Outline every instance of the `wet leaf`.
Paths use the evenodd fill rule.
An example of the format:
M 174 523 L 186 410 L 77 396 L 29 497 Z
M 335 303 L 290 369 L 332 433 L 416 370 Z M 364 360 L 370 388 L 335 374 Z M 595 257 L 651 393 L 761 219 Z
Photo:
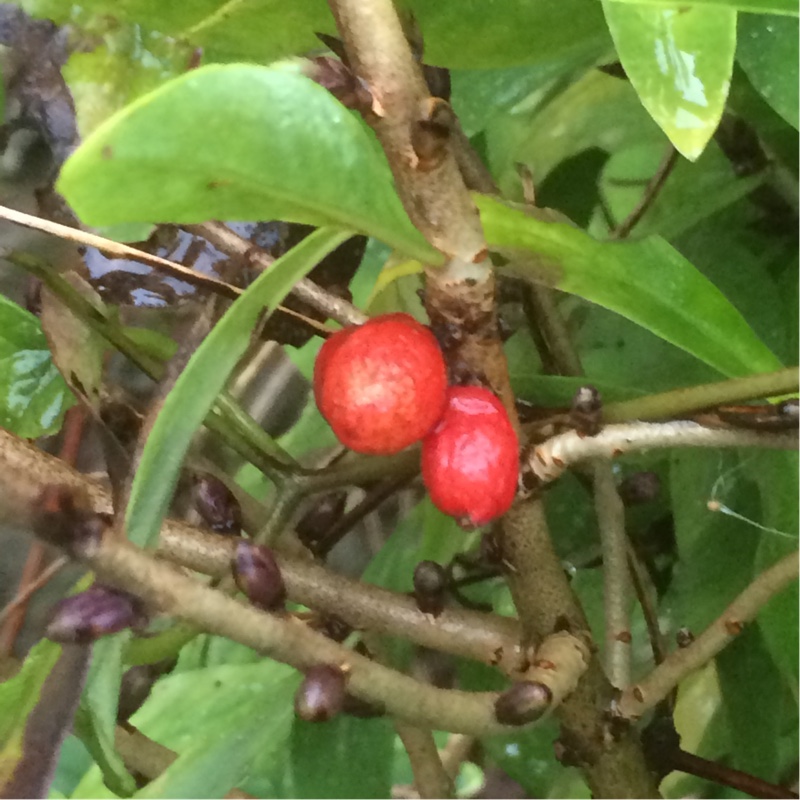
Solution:
M 663 239 L 654 237 L 634 242 L 600 243 L 578 229 L 564 224 L 544 222 L 488 197 L 475 195 L 489 246 L 514 260 L 508 265 L 519 275 L 579 296 L 618 313 L 729 376 L 774 370 L 781 366 L 780 362 L 755 334 L 741 315 L 709 281 Z M 535 260 L 525 257 L 523 250 L 535 255 Z
M 624 69 L 645 107 L 680 152 L 692 161 L 700 155 L 716 129 L 724 110 L 731 78 L 736 40 L 736 11 L 725 8 L 685 6 L 663 9 L 604 0 L 606 19 Z
M 23 437 L 32 438 L 57 431 L 60 427 L 65 411 L 74 403 L 74 399 L 54 364 L 39 322 L 34 316 L 5 297 L 0 296 L 0 425 Z
M 739 20 L 738 33 L 737 58 L 752 84 L 770 105 L 794 128 L 798 129 L 798 20 L 790 18 L 762 15 L 742 15 Z
M 252 284 L 232 305 L 193 354 L 165 401 L 150 432 L 133 481 L 126 516 L 127 534 L 132 541 L 141 546 L 152 544 L 157 537 L 177 480 L 181 464 L 194 434 L 211 408 L 214 401 L 249 344 L 252 330 L 263 311 L 268 316 L 288 293 L 295 282 L 309 272 L 323 256 L 347 238 L 349 234 L 329 229 L 319 229 L 279 259 Z
M 334 225 L 372 235 L 413 256 L 435 262 L 441 259 L 412 225 L 394 191 L 391 174 L 381 151 L 368 129 L 326 91 L 293 68 L 267 68 L 243 65 L 216 65 L 189 72 L 145 96 L 106 121 L 82 145 L 64 167 L 57 186 L 81 218 L 89 224 L 102 225 L 124 222 L 158 222 L 193 223 L 216 219 L 260 220 L 277 218 L 317 225 Z

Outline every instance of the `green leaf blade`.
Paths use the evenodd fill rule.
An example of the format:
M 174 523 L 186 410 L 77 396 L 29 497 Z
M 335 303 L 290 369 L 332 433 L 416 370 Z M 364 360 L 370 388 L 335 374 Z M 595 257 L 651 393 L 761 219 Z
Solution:
M 737 51 L 737 58 L 752 84 L 772 108 L 797 130 L 799 126 L 798 97 L 798 20 L 790 18 L 764 15 L 742 15 L 739 20 L 739 33 Z
M 656 8 L 604 0 L 606 19 L 625 71 L 646 109 L 682 154 L 690 160 L 698 159 L 719 124 L 726 102 L 733 66 L 736 38 L 736 11 L 732 9 L 704 7 Z
M 133 481 L 126 516 L 127 536 L 140 547 L 155 543 L 177 479 L 179 469 L 194 434 L 210 410 L 217 396 L 249 344 L 252 330 L 264 307 L 269 315 L 290 291 L 295 282 L 309 272 L 324 256 L 352 234 L 330 229 L 320 229 L 306 238 L 264 272 L 228 310 L 192 356 L 166 399 L 149 435 Z
M 212 219 L 283 219 L 320 226 L 331 225 L 364 232 L 423 260 L 437 262 L 442 259 L 410 222 L 393 188 L 392 177 L 382 152 L 363 124 L 324 89 L 292 67 L 273 68 L 236 64 L 204 67 L 178 77 L 136 101 L 98 127 L 65 164 L 57 186 L 84 222 L 94 225 L 140 222 L 198 223 Z
M 74 402 L 73 396 L 53 363 L 49 349 L 39 321 L 30 313 L 5 297 L 0 296 L 0 425 L 23 437 L 32 438 L 55 432 L 60 428 L 64 413 Z
M 601 243 L 580 230 L 567 225 L 542 221 L 488 197 L 476 196 L 490 249 L 507 249 L 514 260 L 514 252 L 528 251 L 546 260 L 536 265 L 523 257 L 512 262 L 523 277 L 544 282 L 620 314 L 731 377 L 778 369 L 783 365 L 755 334 L 745 320 L 716 287 L 665 241 L 656 237 L 635 242 Z

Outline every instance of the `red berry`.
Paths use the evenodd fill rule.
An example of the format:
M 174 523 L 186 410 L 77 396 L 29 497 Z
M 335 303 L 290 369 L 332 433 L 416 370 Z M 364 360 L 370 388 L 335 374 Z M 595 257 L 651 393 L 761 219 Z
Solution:
M 467 526 L 484 525 L 507 511 L 516 496 L 519 466 L 518 440 L 504 407 L 491 391 L 481 387 L 468 386 L 449 388 L 447 407 L 438 425 L 422 442 L 422 476 L 433 502 L 441 511 L 454 517 Z
M 314 394 L 320 411 L 342 444 L 357 452 L 386 455 L 396 453 L 422 438 L 436 424 L 445 407 L 447 383 L 446 368 L 439 345 L 430 330 L 405 313 L 394 313 L 375 318 L 358 327 L 348 328 L 336 333 L 325 342 L 316 361 L 314 375 Z

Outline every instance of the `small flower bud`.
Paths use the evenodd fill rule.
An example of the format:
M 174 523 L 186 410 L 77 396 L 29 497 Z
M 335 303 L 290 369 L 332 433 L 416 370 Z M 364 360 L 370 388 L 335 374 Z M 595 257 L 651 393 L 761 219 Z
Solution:
M 522 681 L 515 684 L 498 697 L 495 703 L 495 716 L 499 723 L 506 725 L 520 726 L 539 719 L 549 708 L 552 702 L 552 691 L 542 683 L 526 681 Z
M 95 584 L 87 590 L 66 598 L 58 603 L 53 617 L 46 630 L 46 636 L 53 641 L 68 644 L 87 644 L 107 635 L 113 634 L 132 627 L 142 627 L 147 620 L 140 600 L 122 591 Z
M 76 559 L 84 558 L 97 548 L 112 521 L 109 515 L 95 512 L 90 508 L 88 498 L 71 486 L 53 484 L 45 487 L 42 491 L 37 504 L 38 508 L 33 524 L 35 533 L 44 540 L 65 550 Z
M 242 526 L 241 511 L 239 503 L 235 496 L 222 481 L 210 474 L 203 473 L 196 476 L 192 493 L 195 506 L 198 512 L 210 529 L 217 533 L 225 535 L 240 535 Z
M 318 498 L 311 507 L 300 519 L 295 527 L 297 535 L 304 544 L 313 550 L 317 544 L 324 540 L 325 536 L 329 530 L 343 515 L 346 505 L 348 496 L 346 491 L 339 490 L 324 495 Z
M 569 416 L 571 423 L 578 432 L 587 436 L 593 436 L 600 432 L 602 409 L 601 395 L 595 387 L 590 385 L 586 385 L 579 388 L 574 395 Z
M 237 544 L 233 562 L 233 572 L 235 581 L 238 587 L 255 606 L 267 611 L 274 611 L 283 608 L 286 598 L 286 590 L 280 570 L 273 554 L 269 548 L 254 544 L 246 540 L 241 540 Z
M 420 562 L 415 569 L 413 576 L 414 593 L 418 608 L 424 613 L 438 616 L 444 609 L 447 585 L 447 575 L 444 569 L 436 562 L 426 560 Z
M 346 675 L 339 667 L 328 664 L 319 664 L 308 669 L 304 678 L 295 695 L 295 713 L 301 719 L 311 722 L 322 722 L 330 720 L 343 709 L 345 700 Z

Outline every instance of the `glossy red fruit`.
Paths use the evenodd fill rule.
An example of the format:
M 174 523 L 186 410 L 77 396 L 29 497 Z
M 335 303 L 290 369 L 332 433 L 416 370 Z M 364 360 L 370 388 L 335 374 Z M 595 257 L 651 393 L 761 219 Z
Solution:
M 468 386 L 449 388 L 447 407 L 439 423 L 423 441 L 422 454 L 422 476 L 433 502 L 439 509 L 457 519 L 464 526 L 481 526 L 504 514 L 512 504 L 517 488 L 519 466 L 518 441 L 505 409 L 492 392 L 482 387 Z
M 314 392 L 318 407 L 341 443 L 356 452 L 379 455 L 393 454 L 421 439 L 437 422 L 445 408 L 447 384 L 446 366 L 439 346 L 431 331 L 406 314 L 394 313 L 375 318 L 358 327 L 347 328 L 335 334 L 325 342 L 316 361 L 314 375 Z

